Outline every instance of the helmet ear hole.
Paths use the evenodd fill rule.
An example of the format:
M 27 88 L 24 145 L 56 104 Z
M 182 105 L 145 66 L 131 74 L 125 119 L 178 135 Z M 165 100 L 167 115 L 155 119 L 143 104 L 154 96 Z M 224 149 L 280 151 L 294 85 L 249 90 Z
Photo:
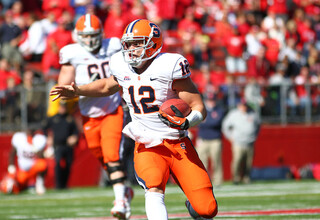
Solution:
M 157 45 L 158 44 L 154 44 L 152 48 L 155 49 L 156 49 Z

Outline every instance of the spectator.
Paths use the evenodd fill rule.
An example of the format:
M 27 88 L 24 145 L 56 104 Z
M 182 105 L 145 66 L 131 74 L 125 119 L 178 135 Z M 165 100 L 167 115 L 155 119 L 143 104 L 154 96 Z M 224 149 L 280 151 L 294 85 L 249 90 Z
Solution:
M 266 49 L 263 46 L 259 48 L 256 55 L 250 56 L 250 57 L 247 62 L 248 70 L 248 77 L 254 77 L 258 79 L 258 81 L 265 82 L 267 81 L 270 75 L 270 64 L 268 60 L 266 59 L 265 54 Z
M 213 60 L 212 53 L 210 46 L 209 47 L 210 40 L 209 36 L 205 35 L 197 35 L 196 40 L 196 45 L 194 48 L 195 65 L 194 67 L 198 69 L 204 64 L 208 64 L 207 65 Z
M 309 72 L 309 68 L 307 66 L 303 66 L 300 70 L 300 73 L 294 79 L 295 87 L 299 101 L 299 109 L 298 107 L 299 113 L 300 115 L 304 114 L 307 106 L 311 106 L 311 84 L 317 81 L 317 78 L 315 77 L 310 76 Z
M 197 144 L 197 151 L 201 160 L 205 166 L 212 180 L 213 185 L 220 186 L 223 182 L 223 177 L 222 154 L 222 143 L 221 139 L 222 137 L 221 128 L 222 120 L 225 114 L 224 110 L 221 106 L 217 105 L 217 101 L 215 95 L 211 92 L 204 94 L 205 105 L 207 110 L 207 117 L 199 126 L 198 134 L 196 142 Z
M 49 12 L 45 14 L 44 13 L 44 18 L 41 19 L 40 22 L 46 36 L 51 33 L 55 31 L 57 29 L 57 25 L 56 18 L 54 14 L 55 13 Z M 68 13 L 70 13 L 66 11 L 64 14 Z
M 10 11 L 11 10 L 13 18 L 13 22 L 18 25 L 19 20 L 22 18 L 23 18 L 23 5 L 21 1 L 17 0 L 12 4 Z
M 263 97 L 261 93 L 262 89 L 260 85 L 255 77 L 249 77 L 249 79 L 248 79 L 244 89 L 244 97 L 250 107 L 258 113 L 260 113 L 261 107 L 263 107 L 265 103 L 264 97 Z
M 18 48 L 18 44 L 21 38 L 21 34 L 22 32 L 20 28 L 15 24 L 13 22 L 13 15 L 11 10 L 8 10 L 5 14 L 4 19 L 5 17 L 4 22 L 0 27 L 0 34 L 1 52 L 2 58 L 4 58 L 9 61 L 10 65 L 14 67 L 16 71 L 20 72 L 21 69 L 24 63 L 23 57 L 22 56 Z
M 184 56 L 188 59 L 190 66 L 190 67 L 194 67 L 195 65 L 195 56 L 194 51 L 193 44 L 191 40 L 186 40 L 184 41 L 183 41 L 182 45 L 181 52 L 183 55 Z
M 246 19 L 246 18 L 245 14 L 240 12 L 237 16 L 236 19 L 236 26 L 238 29 L 241 36 L 246 36 L 249 32 L 251 28 L 251 27 L 248 23 Z
M 261 23 L 261 27 L 263 31 L 267 32 L 275 26 L 277 22 L 276 21 L 276 14 L 272 11 L 268 11 L 268 12 L 267 16 L 264 17 Z
M 59 63 L 59 52 L 61 48 L 69 44 L 73 43 L 72 32 L 71 30 L 68 30 L 68 20 L 63 16 L 62 15 L 58 21 L 58 28 L 52 33 L 48 35 L 46 42 L 46 48 L 44 52 L 42 61 L 43 73 L 45 75 L 46 79 L 52 79 L 56 82 L 60 69 L 61 65 Z
M 68 113 L 67 108 L 67 102 L 61 100 L 60 103 L 57 114 L 47 119 L 47 120 L 44 126 L 44 130 L 45 134 L 51 134 L 47 136 L 49 136 L 52 140 L 54 150 L 55 168 L 55 185 L 57 189 L 66 189 L 68 181 L 70 176 L 70 172 L 73 160 L 73 148 L 77 145 L 79 137 L 78 129 L 74 119 L 72 115 Z
M 177 12 L 177 8 L 179 7 L 184 10 L 185 5 L 182 3 L 185 1 L 182 1 L 178 3 L 178 1 L 164 0 L 160 1 L 155 1 L 156 6 L 158 10 L 158 15 L 160 16 L 161 22 L 160 26 L 163 31 L 170 30 L 175 30 L 177 29 L 177 25 L 179 18 L 176 13 Z M 180 5 L 178 4 L 181 3 Z
M 54 13 L 56 19 L 59 19 L 61 15 L 62 15 L 64 11 L 68 11 L 71 13 L 73 13 L 73 9 L 74 8 L 70 7 L 70 3 L 69 1 L 61 0 L 44 0 L 46 1 L 42 1 L 42 9 L 44 13 L 46 13 L 50 12 Z
M 300 43 L 301 43 L 303 48 L 309 43 L 315 43 L 316 38 L 316 34 L 314 30 L 313 31 L 313 27 L 311 19 L 307 18 L 305 18 L 302 23 L 303 24 L 299 25 L 297 30 L 300 36 Z
M 285 103 L 289 106 L 290 114 L 292 115 L 296 115 L 296 108 L 298 104 L 298 101 L 296 93 L 294 89 L 293 88 L 293 83 L 291 79 L 292 78 L 285 77 L 286 72 L 287 68 L 283 63 L 279 63 L 276 68 L 276 69 L 275 73 L 270 76 L 268 82 L 268 94 L 266 102 L 266 110 L 272 113 L 273 114 L 280 114 L 281 104 L 281 99 L 285 98 Z M 284 89 L 285 89 L 283 93 L 281 93 L 281 86 L 283 90 Z M 281 94 L 285 94 L 285 96 L 281 96 Z
M 235 79 L 234 76 L 230 75 L 227 75 L 225 81 L 225 83 L 220 86 L 220 90 L 222 94 L 222 97 L 224 105 L 227 109 L 234 108 L 241 99 L 241 90 L 240 86 L 235 83 Z
M 0 92 L 4 92 L 8 87 L 7 82 L 9 78 L 13 78 L 16 85 L 20 84 L 21 82 L 21 78 L 18 72 L 10 67 L 9 61 L 5 59 L 1 59 L 0 62 Z
M 200 35 L 202 30 L 200 24 L 195 21 L 194 14 L 194 9 L 191 7 L 190 7 L 186 9 L 185 13 L 184 18 L 179 21 L 178 24 L 177 28 L 178 34 L 181 40 L 189 40 L 193 41 L 198 33 Z
M 126 13 L 123 10 L 121 3 L 118 1 L 114 1 L 111 5 L 111 7 L 107 17 L 104 23 L 104 34 L 106 38 L 114 37 L 121 38 L 125 27 L 128 22 L 128 17 Z
M 284 20 L 286 20 L 288 16 L 288 13 L 287 2 L 283 0 L 274 0 L 272 1 L 267 1 L 267 2 L 269 6 L 267 10 L 268 10 L 268 13 L 271 12 L 275 14 L 277 19 L 280 18 Z
M 34 72 L 30 70 L 26 70 L 23 74 L 23 78 L 21 86 L 21 90 L 24 97 L 23 100 L 25 100 L 27 104 L 27 119 L 29 123 L 39 122 L 42 120 L 45 113 L 45 107 L 43 104 L 43 100 L 45 100 L 45 93 L 42 91 L 37 89 L 37 86 L 40 86 L 35 83 L 35 74 Z
M 11 140 L 12 148 L 9 157 L 8 175 L 4 179 L 1 185 L 1 190 L 5 193 L 14 193 L 16 194 L 26 189 L 34 178 L 36 178 L 35 187 L 36 193 L 40 195 L 45 193 L 46 189 L 44 183 L 44 179 L 45 173 L 47 169 L 47 162 L 43 156 L 43 151 L 46 146 L 46 138 L 43 134 L 39 134 L 33 129 L 27 129 L 27 131 L 23 131 L 14 133 Z M 16 167 L 15 160 L 17 157 L 17 165 Z
M 12 124 L 16 124 L 19 114 L 20 116 L 19 98 L 19 94 L 16 86 L 16 82 L 14 78 L 12 77 L 11 77 L 7 79 L 7 88 L 5 91 L 5 99 L 4 106 L 3 110 L 5 111 L 5 123 Z
M 19 46 L 19 48 L 26 60 L 33 62 L 41 62 L 43 54 L 46 48 L 46 43 L 47 35 L 56 29 L 56 25 L 52 26 L 50 21 L 46 19 L 42 21 L 43 20 L 39 20 L 37 15 L 33 13 L 30 13 L 27 18 L 27 23 L 29 27 L 26 40 Z
M 287 38 L 286 41 L 286 43 L 282 49 L 280 50 L 278 59 L 280 60 L 278 61 L 284 61 L 286 57 L 288 59 L 289 63 L 296 62 L 298 58 L 298 53 L 296 49 L 296 40 L 293 38 Z
M 193 73 L 196 73 L 191 75 L 193 75 L 192 78 L 196 84 L 198 89 L 201 94 L 205 94 L 208 86 L 209 85 L 211 86 L 210 72 L 209 65 L 205 63 L 203 64 L 202 64 L 199 71 Z
M 228 112 L 222 123 L 222 131 L 226 138 L 231 142 L 232 146 L 232 163 L 231 167 L 232 171 L 232 179 L 234 184 L 245 183 L 251 183 L 250 174 L 252 166 L 254 154 L 254 144 L 258 136 L 260 125 L 260 121 L 258 115 L 248 106 L 246 102 L 242 101 L 238 103 L 237 107 L 229 112 Z
M 132 3 L 132 4 L 129 11 L 127 12 L 130 14 L 129 16 L 131 20 L 141 19 L 145 19 L 146 17 L 146 12 L 143 4 L 142 1 L 138 0 L 133 0 Z
M 227 54 L 228 52 L 226 59 L 226 67 L 228 72 L 232 74 L 235 73 L 245 73 L 247 69 L 246 63 L 243 56 L 244 51 L 246 46 L 245 39 L 244 37 L 240 35 L 239 30 L 235 27 L 233 27 L 232 31 L 229 35 L 224 38 L 224 45 L 226 46 Z
M 83 15 L 87 13 L 87 9 L 92 7 L 95 8 L 99 6 L 99 0 L 70 0 L 70 5 L 73 9 L 74 7 L 74 13 L 75 13 L 73 21 L 74 25 L 78 19 Z
M 250 30 L 245 36 L 245 41 L 247 46 L 246 51 L 248 53 L 249 59 L 250 57 L 251 56 L 256 56 L 261 46 L 261 34 L 260 27 L 256 25 L 253 25 Z
M 300 39 L 300 35 L 297 31 L 297 26 L 296 22 L 292 19 L 290 20 L 286 23 L 285 34 L 285 36 L 286 40 L 290 38 L 293 38 L 295 40 L 296 46 L 295 50 L 301 50 L 303 46 L 299 45 Z
M 262 44 L 266 49 L 265 56 L 268 61 L 269 61 L 270 65 L 272 71 L 274 71 L 277 63 L 280 50 L 280 45 L 279 41 L 273 38 L 272 34 L 269 32 L 266 38 L 262 40 Z
M 144 0 L 146 1 L 142 1 L 144 5 L 146 11 L 146 15 L 147 19 L 152 21 L 156 23 L 156 24 L 160 24 L 161 23 L 161 19 L 158 13 L 158 9 L 155 1 L 153 0 Z

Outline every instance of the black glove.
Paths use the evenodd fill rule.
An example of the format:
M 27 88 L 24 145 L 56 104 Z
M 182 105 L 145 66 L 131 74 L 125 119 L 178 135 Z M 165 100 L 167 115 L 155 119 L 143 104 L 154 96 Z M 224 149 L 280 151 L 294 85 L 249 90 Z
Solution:
M 173 105 L 170 106 L 170 107 L 175 114 L 175 116 L 171 116 L 161 110 L 159 110 L 159 112 L 158 116 L 163 123 L 172 128 L 180 130 L 187 130 L 189 127 L 189 122 L 177 108 Z

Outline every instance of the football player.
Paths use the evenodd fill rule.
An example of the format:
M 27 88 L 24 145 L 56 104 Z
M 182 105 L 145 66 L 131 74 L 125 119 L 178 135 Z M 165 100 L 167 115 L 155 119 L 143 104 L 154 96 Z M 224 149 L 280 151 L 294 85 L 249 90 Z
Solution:
M 27 188 L 30 180 L 36 177 L 35 187 L 36 193 L 40 195 L 45 193 L 46 189 L 44 183 L 44 176 L 47 169 L 47 161 L 43 157 L 43 152 L 46 145 L 47 138 L 42 134 L 36 134 L 34 129 L 29 129 L 25 132 L 15 132 L 11 139 L 12 149 L 9 156 L 9 160 L 8 173 L 2 181 L 1 184 L 1 191 L 8 194 L 12 193 L 16 194 Z M 16 156 L 17 158 L 17 166 L 16 168 L 15 161 Z
M 73 82 L 69 85 L 55 87 L 49 94 L 56 97 L 52 100 L 80 95 L 87 96 L 109 96 L 116 93 L 121 89 L 123 93 L 123 97 L 129 108 L 132 121 L 123 129 L 124 133 L 135 141 L 134 166 L 138 183 L 145 189 L 145 207 L 148 219 L 153 220 L 168 219 L 164 198 L 166 184 L 171 174 L 187 197 L 186 205 L 190 214 L 195 219 L 212 218 L 218 213 L 217 204 L 210 179 L 187 133 L 188 128 L 199 124 L 206 116 L 206 111 L 200 95 L 190 77 L 189 63 L 182 55 L 171 53 L 160 53 L 162 46 L 162 34 L 160 29 L 155 23 L 142 19 L 131 22 L 126 28 L 121 41 L 122 47 L 121 51 L 113 55 L 110 60 L 110 77 L 99 80 L 86 85 L 79 85 Z M 180 98 L 189 104 L 192 110 L 186 118 L 175 107 L 171 108 L 177 113 L 172 117 L 158 110 L 167 99 Z
M 126 176 L 121 159 L 122 159 L 123 144 L 122 129 L 124 125 L 124 113 L 121 103 L 122 99 L 118 91 L 108 97 L 91 97 L 79 96 L 79 107 L 83 120 L 83 129 L 88 147 L 96 158 L 101 162 L 108 174 L 110 182 L 113 186 L 115 197 L 114 205 L 111 211 L 112 215 L 120 219 L 128 219 L 131 214 L 130 202 L 133 195 L 132 189 L 124 184 Z M 115 38 L 104 39 L 101 21 L 96 15 L 86 14 L 79 18 L 76 23 L 74 32 L 77 42 L 63 47 L 60 51 L 60 64 L 62 64 L 58 80 L 58 85 L 65 85 L 75 81 L 79 85 L 83 85 L 99 79 L 103 79 L 109 77 L 109 67 L 110 57 L 121 49 L 120 39 Z

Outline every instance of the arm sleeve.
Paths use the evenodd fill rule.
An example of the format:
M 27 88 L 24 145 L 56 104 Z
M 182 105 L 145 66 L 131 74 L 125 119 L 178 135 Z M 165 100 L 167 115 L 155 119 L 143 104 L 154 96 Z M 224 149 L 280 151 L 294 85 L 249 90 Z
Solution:
M 70 50 L 69 48 L 71 47 L 66 46 L 62 48 L 59 53 L 59 62 L 61 65 L 66 64 L 71 62 L 71 58 L 72 54 L 71 55 Z
M 40 151 L 44 149 L 46 145 L 46 136 L 38 134 L 39 135 L 34 136 L 33 144 L 35 147 L 36 151 Z
M 174 80 L 179 79 L 183 79 L 189 77 L 190 77 L 191 73 L 190 69 L 190 65 L 186 58 L 182 56 L 180 56 L 177 60 L 174 66 L 174 68 L 172 74 L 172 79 Z

